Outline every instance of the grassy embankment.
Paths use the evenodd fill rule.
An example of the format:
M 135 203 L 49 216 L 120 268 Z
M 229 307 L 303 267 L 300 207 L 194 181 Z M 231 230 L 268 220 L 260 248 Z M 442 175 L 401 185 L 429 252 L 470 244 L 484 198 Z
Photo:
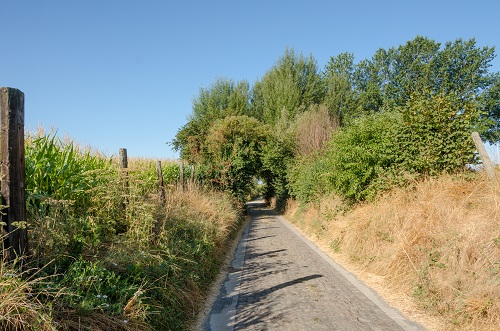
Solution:
M 287 215 L 294 224 L 370 285 L 385 293 L 398 293 L 392 304 L 400 306 L 405 313 L 423 321 L 432 330 L 498 330 L 500 323 L 500 189 L 498 184 L 478 175 L 468 179 L 447 176 L 425 180 L 405 189 L 396 188 L 371 203 L 362 203 L 347 211 L 343 210 L 342 204 L 334 198 L 323 197 L 319 202 L 301 206 L 297 202 L 289 201 Z
M 128 173 L 119 170 L 116 160 L 92 151 L 84 151 L 72 141 L 61 141 L 50 134 L 39 133 L 26 139 L 27 195 L 30 257 L 14 264 L 0 263 L 0 330 L 185 330 L 195 315 L 206 289 L 217 273 L 226 242 L 230 234 L 238 225 L 239 213 L 230 198 L 223 194 L 192 187 L 182 192 L 175 187 L 178 177 L 178 166 L 174 163 L 163 162 L 164 180 L 168 185 L 165 206 L 161 203 L 158 191 L 155 160 L 130 159 Z

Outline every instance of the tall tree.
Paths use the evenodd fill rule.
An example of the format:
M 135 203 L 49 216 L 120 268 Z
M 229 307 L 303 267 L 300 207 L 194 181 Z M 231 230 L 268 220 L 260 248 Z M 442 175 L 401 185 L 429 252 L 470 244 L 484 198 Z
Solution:
M 427 88 L 434 88 L 438 80 L 436 69 L 436 60 L 439 53 L 440 44 L 427 38 L 417 36 L 416 38 L 397 48 L 390 48 L 387 52 L 386 62 L 382 64 L 387 79 L 382 88 L 386 106 L 400 106 L 406 103 L 412 94 L 417 93 Z
M 496 73 L 493 79 L 493 83 L 481 94 L 480 101 L 480 107 L 483 112 L 485 120 L 481 123 L 483 126 L 483 130 L 479 130 L 483 132 L 483 138 L 491 142 L 500 142 L 500 73 Z
M 358 94 L 358 113 L 371 112 L 380 112 L 384 110 L 406 105 L 410 98 L 416 94 L 432 95 L 453 93 L 457 102 L 474 99 L 483 109 L 485 115 L 481 116 L 477 128 L 483 128 L 483 136 L 489 139 L 493 139 L 493 131 L 500 118 L 497 111 L 495 99 L 498 79 L 496 73 L 490 73 L 488 69 L 492 60 L 495 56 L 493 47 L 477 47 L 475 39 L 466 40 L 458 39 L 453 42 L 447 42 L 442 48 L 440 43 L 420 36 L 396 48 L 392 47 L 387 50 L 379 49 L 371 59 L 364 60 L 355 66 L 353 87 Z
M 193 111 L 189 118 L 188 123 L 179 130 L 175 138 L 171 143 L 175 150 L 180 151 L 182 158 L 192 162 L 200 162 L 203 156 L 204 150 L 204 141 L 209 130 L 216 120 L 230 116 L 247 115 L 250 111 L 250 106 L 249 101 L 250 93 L 249 84 L 245 81 L 241 81 L 237 83 L 228 79 L 219 79 L 208 88 L 201 88 L 198 96 L 193 99 Z
M 353 86 L 358 98 L 357 106 L 350 119 L 351 121 L 354 117 L 358 117 L 364 114 L 369 113 L 377 112 L 381 110 L 383 105 L 383 87 L 386 80 L 383 69 L 379 68 L 381 60 L 376 61 L 377 57 L 375 55 L 373 60 L 364 59 L 357 64 L 353 76 L 354 82 Z M 380 49 L 377 53 L 379 58 L 385 57 L 385 51 Z
M 272 135 L 263 149 L 262 157 L 263 171 L 262 175 L 267 185 L 267 197 L 274 195 L 278 196 L 279 201 L 284 200 L 288 194 L 286 175 L 286 170 L 294 155 L 295 147 L 295 137 L 291 131 L 291 127 L 298 115 L 306 111 L 312 105 L 321 103 L 324 93 L 320 74 L 318 70 L 316 60 L 311 56 L 305 58 L 302 54 L 298 55 L 291 49 L 286 49 L 284 54 L 279 58 L 275 64 L 264 76 L 261 80 L 255 83 L 252 90 L 252 98 L 251 113 L 256 115 L 265 123 L 273 128 Z
M 298 55 L 291 49 L 286 49 L 284 54 L 264 76 L 261 81 L 257 82 L 254 86 L 252 96 L 252 108 L 254 114 L 260 114 L 264 122 L 271 125 L 276 124 L 285 110 L 288 118 L 293 120 L 298 113 L 306 110 L 309 105 L 322 102 L 323 92 L 321 86 L 321 78 L 318 72 L 316 61 L 311 55 L 307 58 L 302 55 Z
M 331 57 L 324 70 L 322 79 L 324 84 L 325 92 L 323 103 L 326 106 L 330 113 L 332 118 L 336 118 L 341 124 L 347 121 L 351 117 L 355 116 L 354 113 L 357 108 L 358 96 L 353 87 L 354 81 L 354 54 L 350 53 L 342 53 L 335 57 Z

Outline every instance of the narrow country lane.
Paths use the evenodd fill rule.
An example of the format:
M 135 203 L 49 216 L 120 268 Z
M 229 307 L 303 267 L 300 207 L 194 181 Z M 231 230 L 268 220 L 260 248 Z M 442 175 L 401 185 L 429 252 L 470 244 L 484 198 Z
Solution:
M 401 314 L 389 307 L 374 293 L 320 251 L 278 215 L 258 202 L 253 202 L 248 206 L 251 219 L 238 245 L 228 276 L 220 288 L 220 292 L 203 325 L 204 330 L 350 330 L 424 330 L 424 328 L 403 318 Z

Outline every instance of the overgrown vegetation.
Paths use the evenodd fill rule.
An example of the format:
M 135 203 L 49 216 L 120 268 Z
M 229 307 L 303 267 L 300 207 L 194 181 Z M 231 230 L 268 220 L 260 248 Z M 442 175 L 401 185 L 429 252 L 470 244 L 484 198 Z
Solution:
M 408 315 L 422 320 L 430 330 L 497 330 L 500 323 L 500 192 L 497 181 L 492 182 L 478 173 L 463 178 L 447 175 L 416 182 L 405 188 L 394 188 L 372 203 L 357 205 L 346 212 L 340 200 L 324 196 L 318 199 L 318 203 L 302 205 L 290 200 L 287 215 L 301 230 L 340 260 L 357 270 L 356 275 L 379 291 L 399 294 L 399 297 L 414 298 L 412 306 L 404 305 L 399 307 Z M 402 304 L 400 298 L 392 304 Z
M 422 305 L 445 316 L 458 326 L 487 328 L 498 321 L 498 225 L 498 193 L 469 170 L 478 163 L 470 133 L 477 130 L 487 142 L 500 142 L 500 74 L 488 70 L 495 55 L 493 47 L 478 47 L 474 39 L 441 43 L 418 36 L 404 45 L 376 51 L 372 58 L 354 62 L 354 53 L 334 55 L 321 71 L 312 55 L 308 57 L 288 49 L 254 85 L 221 78 L 208 88 L 202 88 L 193 103 L 193 113 L 171 144 L 195 169 L 195 185 L 183 193 L 174 188 L 179 176 L 177 165 L 169 164 L 164 169 L 164 181 L 170 184 L 165 207 L 157 193 L 155 164 L 149 160 L 134 160 L 127 171 L 119 170 L 115 160 L 56 138 L 53 134 L 28 137 L 26 150 L 28 219 L 33 257 L 14 264 L 0 266 L 0 327 L 5 329 L 68 330 L 184 329 L 209 281 L 215 276 L 224 241 L 236 225 L 238 212 L 233 205 L 259 192 L 281 209 L 289 198 L 296 199 L 303 209 L 318 205 L 323 212 L 317 232 L 339 225 L 339 232 L 324 232 L 334 251 L 348 251 L 352 260 L 369 267 L 381 261 L 391 261 L 381 267 L 388 279 L 395 277 L 406 283 L 393 283 L 412 292 Z M 490 191 L 488 212 L 479 219 L 467 217 L 478 211 L 477 186 Z M 426 186 L 440 185 L 451 197 L 428 194 L 445 207 L 442 211 L 426 203 Z M 439 183 L 465 175 L 459 185 Z M 364 218 L 358 212 L 380 206 L 379 216 L 371 209 Z M 327 197 L 334 197 L 335 206 L 326 210 Z M 406 278 L 398 268 L 401 264 L 410 275 Z M 397 208 L 385 203 L 392 199 L 398 202 Z
M 341 202 L 329 212 L 321 226 L 328 227 L 329 222 L 337 222 L 337 217 L 368 202 L 376 203 L 388 193 L 400 189 L 411 197 L 412 188 L 444 176 L 466 176 L 475 184 L 479 181 L 472 172 L 479 162 L 471 136 L 476 130 L 486 142 L 499 143 L 500 103 L 500 73 L 490 71 L 491 62 L 495 56 L 495 47 L 479 47 L 474 39 L 466 40 L 458 39 L 444 44 L 419 36 L 400 46 L 377 50 L 373 57 L 356 62 L 353 53 L 343 53 L 332 57 L 322 70 L 311 55 L 307 57 L 288 49 L 264 75 L 250 87 L 246 81 L 238 83 L 221 79 L 208 89 L 202 89 L 193 106 L 193 115 L 185 126 L 180 129 L 172 144 L 188 161 L 208 170 L 198 178 L 204 185 L 224 190 L 241 200 L 260 182 L 264 183 L 260 188 L 265 198 L 275 201 L 277 209 L 283 209 L 288 198 L 295 199 L 305 208 L 323 205 L 326 196 Z M 230 157 L 214 161 L 210 128 L 216 127 L 220 136 L 246 135 L 222 123 L 242 114 L 251 119 L 253 128 L 266 128 L 268 134 L 259 138 L 261 143 L 243 144 L 233 137 L 218 145 L 232 146 Z M 429 240 L 424 249 L 429 254 L 433 270 L 440 267 L 441 247 L 450 245 L 451 237 Z M 471 313 L 474 317 L 456 318 L 457 325 L 468 326 L 497 321 L 498 311 L 489 309 L 483 314 Z M 386 225 L 382 220 L 377 225 L 376 235 L 391 244 L 398 230 L 385 229 Z M 434 296 L 434 289 L 421 291 L 420 301 L 430 300 L 439 305 L 448 305 L 447 298 Z M 220 167 L 225 167 L 227 175 L 237 173 L 242 164 L 240 156 L 255 167 L 245 167 L 245 176 L 220 176 Z M 367 234 L 368 225 L 360 223 L 345 230 L 360 238 Z M 498 203 L 485 222 L 498 228 Z M 490 282 L 498 286 L 498 269 L 493 272 L 480 271 Z M 446 316 L 453 310 L 465 313 L 463 307 L 454 303 L 447 308 L 438 310 Z M 357 261 L 364 263 L 378 258 L 373 247 L 364 246 L 372 255 Z M 443 215 L 440 219 L 427 219 L 438 227 L 447 222 L 452 215 Z M 332 246 L 342 250 L 342 238 L 332 238 Z M 492 255 L 490 266 L 498 265 L 498 255 Z M 399 217 L 397 226 L 414 221 Z M 488 295 L 488 299 L 498 300 L 497 294 Z M 424 230 L 431 228 L 420 224 Z
M 192 184 L 182 192 L 175 187 L 178 181 L 179 167 L 177 163 L 163 163 L 164 182 L 170 187 L 165 205 L 161 203 L 158 191 L 155 160 L 131 159 L 127 171 L 120 169 L 116 160 L 90 150 L 83 150 L 72 141 L 62 141 L 54 134 L 40 133 L 26 138 L 26 157 L 28 217 L 31 255 L 12 264 L 0 264 L 0 329 L 8 330 L 182 330 L 187 328 L 195 313 L 205 290 L 216 274 L 226 240 L 238 223 L 239 213 L 231 199 L 222 193 L 202 191 Z
M 372 58 L 355 63 L 353 54 L 347 53 L 332 56 L 323 71 L 319 70 L 314 58 L 297 54 L 288 48 L 272 68 L 250 88 L 247 82 L 235 83 L 229 80 L 218 80 L 211 88 L 201 90 L 193 105 L 193 114 L 188 123 L 180 129 L 172 144 L 185 159 L 209 170 L 199 179 L 206 184 L 229 191 L 240 199 L 244 197 L 242 188 L 254 182 L 246 180 L 250 175 L 262 180 L 266 183 L 264 195 L 268 198 L 274 196 L 283 203 L 290 195 L 306 203 L 320 192 L 333 192 L 349 203 L 353 203 L 374 198 L 395 184 L 404 185 L 409 179 L 464 171 L 467 165 L 477 162 L 470 133 L 477 130 L 489 143 L 498 141 L 500 74 L 487 71 L 495 55 L 493 47 L 478 47 L 474 39 L 448 42 L 444 45 L 424 37 L 417 37 L 403 45 L 387 49 L 379 49 Z M 268 135 L 250 146 L 233 144 L 233 154 L 243 155 L 249 163 L 257 165 L 244 177 L 221 177 L 218 168 L 224 163 L 228 173 L 238 173 L 241 161 L 236 157 L 214 161 L 209 136 L 213 126 L 229 117 L 242 115 L 258 120 L 252 126 L 271 128 Z M 231 135 L 231 128 L 218 125 L 219 135 Z M 311 168 L 322 173 L 310 174 Z

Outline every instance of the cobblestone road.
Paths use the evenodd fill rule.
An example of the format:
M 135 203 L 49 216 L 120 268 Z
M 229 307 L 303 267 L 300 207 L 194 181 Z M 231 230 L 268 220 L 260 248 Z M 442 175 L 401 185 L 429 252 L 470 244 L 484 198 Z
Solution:
M 360 283 L 352 276 L 328 258 L 272 211 L 254 203 L 253 208 L 249 212 L 252 218 L 241 239 L 227 278 L 214 305 L 204 324 L 204 330 L 381 330 L 424 330 L 424 328 L 404 319 L 397 311 L 385 305 L 377 295 Z

